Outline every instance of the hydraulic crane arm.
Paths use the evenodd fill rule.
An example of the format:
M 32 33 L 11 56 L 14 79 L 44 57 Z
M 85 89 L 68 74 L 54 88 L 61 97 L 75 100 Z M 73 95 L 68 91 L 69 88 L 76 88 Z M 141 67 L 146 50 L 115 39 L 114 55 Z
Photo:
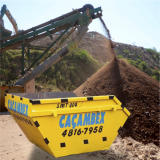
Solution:
M 18 28 L 17 24 L 15 20 L 12 16 L 10 12 L 7 8 L 6 5 L 3 5 L 1 11 L 1 20 L 3 17 L 5 13 L 6 15 L 12 24 L 16 34 L 18 33 Z M 3 27 L 4 27 L 4 26 L 3 25 Z
M 18 33 L 18 27 L 16 22 L 10 13 L 9 10 L 5 10 L 7 11 L 5 13 L 8 18 L 12 24 L 16 34 Z
M 1 9 L 1 17 L 2 19 L 4 15 L 7 8 L 6 9 L 6 5 L 3 5 Z

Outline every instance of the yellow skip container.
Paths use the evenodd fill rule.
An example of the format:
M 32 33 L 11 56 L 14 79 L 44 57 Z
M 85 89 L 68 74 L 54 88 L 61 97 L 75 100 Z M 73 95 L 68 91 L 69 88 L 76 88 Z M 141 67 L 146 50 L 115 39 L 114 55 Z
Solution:
M 13 94 L 6 94 L 5 100 L 5 104 L 7 108 L 24 133 L 30 141 L 55 157 L 60 157 L 69 155 L 108 149 L 111 145 L 116 137 L 118 133 L 119 128 L 122 127 L 130 114 L 130 113 L 121 103 L 115 96 L 104 96 L 82 97 L 78 97 L 72 92 L 46 92 L 42 93 L 26 93 Z

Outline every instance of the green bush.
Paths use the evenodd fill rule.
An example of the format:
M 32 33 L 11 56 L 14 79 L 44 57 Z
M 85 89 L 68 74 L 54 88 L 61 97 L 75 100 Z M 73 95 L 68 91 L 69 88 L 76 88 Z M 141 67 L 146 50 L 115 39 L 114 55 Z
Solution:
M 59 88 L 62 90 L 73 90 L 83 83 L 84 81 L 99 69 L 100 65 L 97 60 L 93 59 L 86 51 L 79 48 L 77 48 L 70 53 L 65 56 L 58 62 L 53 66 L 46 71 L 38 77 L 35 79 L 38 81 L 42 81 L 42 83 L 51 83 L 51 81 L 54 86 L 56 84 L 58 88 Z M 47 77 L 43 76 L 46 75 L 47 75 Z M 52 81 L 49 80 L 52 79 Z
M 152 53 L 152 50 L 148 48 L 146 48 L 146 52 L 147 51 L 150 53 Z
M 143 70 L 147 69 L 146 68 L 146 62 L 142 61 L 141 64 Z
M 76 88 L 80 85 L 89 77 L 94 73 L 100 68 L 100 65 L 97 60 L 93 59 L 86 51 L 79 48 L 77 48 L 65 56 L 58 62 L 36 78 L 36 83 L 40 82 L 41 83 L 46 84 L 50 84 L 55 85 L 63 90 L 72 90 Z M 3 54 L 2 55 L 2 62 L 4 63 L 0 63 L 0 73 L 1 83 L 8 83 L 15 82 L 21 71 L 22 66 L 21 55 L 22 55 L 21 51 L 17 50 L 9 50 Z M 42 54 L 42 51 L 33 50 L 29 53 L 31 53 L 31 63 L 36 60 L 38 56 Z M 39 62 L 34 66 L 35 68 L 36 66 L 37 65 L 41 63 Z
M 122 51 L 126 54 L 129 54 L 130 53 L 129 50 L 124 50 Z
M 155 47 L 153 47 L 153 49 L 148 48 L 148 49 L 145 50 L 147 51 L 151 54 L 154 59 L 159 61 L 160 57 L 160 52 L 157 51 Z
M 119 59 L 123 59 L 124 58 L 123 55 L 119 55 L 117 56 Z
M 132 65 L 140 70 L 144 72 L 150 76 L 158 81 L 160 81 L 159 76 L 160 75 L 160 71 L 156 69 L 152 69 L 148 67 L 147 68 L 146 62 L 142 61 L 139 59 L 136 61 L 132 60 L 129 58 L 126 60 Z

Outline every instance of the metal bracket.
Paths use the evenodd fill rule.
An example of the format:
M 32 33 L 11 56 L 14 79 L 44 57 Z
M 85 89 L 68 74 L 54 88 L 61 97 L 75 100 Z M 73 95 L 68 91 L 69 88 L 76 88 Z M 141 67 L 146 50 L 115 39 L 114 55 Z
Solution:
M 36 31 L 35 27 L 32 27 L 32 30 L 35 31 Z
M 30 66 L 29 69 L 31 68 L 39 61 L 45 56 L 45 54 L 49 53 L 48 52 L 56 42 L 60 40 L 64 34 L 68 31 L 71 26 L 71 24 L 57 39 L 52 43 L 50 45 L 43 53 L 43 54 L 38 57 Z
M 47 34 L 52 40 L 53 38 L 49 31 L 47 29 Z

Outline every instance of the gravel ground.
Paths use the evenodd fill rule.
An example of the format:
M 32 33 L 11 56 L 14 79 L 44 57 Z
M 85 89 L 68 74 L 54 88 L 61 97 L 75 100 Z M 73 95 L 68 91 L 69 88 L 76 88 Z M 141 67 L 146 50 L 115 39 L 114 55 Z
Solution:
M 55 158 L 36 146 L 29 142 L 28 140 L 17 124 L 9 113 L 10 112 L 3 112 L 0 116 L 0 159 L 5 160 L 45 160 L 45 159 L 49 160 L 53 160 L 57 158 Z M 130 137 L 125 138 L 123 139 L 119 136 L 117 136 L 117 137 L 111 146 L 109 150 L 100 151 L 89 153 L 74 155 L 58 158 L 56 159 L 63 160 L 85 160 L 83 159 L 92 160 L 98 160 L 132 160 L 160 160 L 160 148 L 155 145 L 152 143 L 145 145 L 134 140 Z

